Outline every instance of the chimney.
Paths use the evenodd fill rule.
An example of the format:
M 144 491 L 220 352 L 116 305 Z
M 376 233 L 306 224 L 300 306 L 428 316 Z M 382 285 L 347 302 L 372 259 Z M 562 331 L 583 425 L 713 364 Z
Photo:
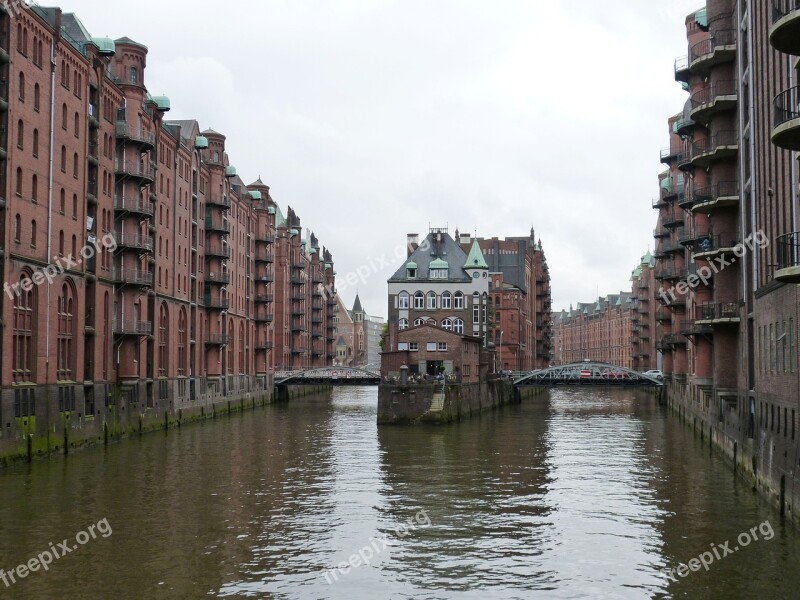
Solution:
M 408 233 L 407 236 L 407 256 L 410 257 L 413 252 L 417 249 L 418 245 L 418 241 L 419 237 L 417 233 Z
M 471 242 L 471 237 L 469 233 L 461 233 L 460 236 L 459 243 L 463 245 L 466 244 L 470 244 Z

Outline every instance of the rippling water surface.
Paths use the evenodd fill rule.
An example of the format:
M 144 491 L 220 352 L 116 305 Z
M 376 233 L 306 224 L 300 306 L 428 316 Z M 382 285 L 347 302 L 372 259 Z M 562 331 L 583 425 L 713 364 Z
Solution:
M 0 580 L 0 598 L 348 598 L 800 598 L 800 536 L 754 494 L 706 444 L 646 395 L 630 390 L 561 390 L 449 427 L 376 428 L 377 388 L 337 388 L 329 396 L 272 406 L 211 423 L 198 424 L 0 472 L 0 567 L 8 571 L 68 537 L 73 546 L 76 533 L 106 518 L 113 533 L 91 539 L 51 565 L 7 586 Z M 674 582 L 662 573 L 764 523 L 764 538 Z

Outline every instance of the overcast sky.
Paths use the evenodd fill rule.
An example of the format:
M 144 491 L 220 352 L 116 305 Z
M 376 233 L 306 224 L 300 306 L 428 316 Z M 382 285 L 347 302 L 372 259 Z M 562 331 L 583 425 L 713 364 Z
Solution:
M 408 232 L 426 233 L 429 226 L 471 231 L 485 237 L 526 235 L 533 226 L 545 250 L 550 269 L 555 309 L 629 288 L 630 271 L 652 243 L 656 216 L 650 201 L 658 192 L 659 149 L 668 143 L 667 117 L 679 111 L 687 97 L 673 78 L 673 59 L 686 52 L 684 17 L 702 1 L 599 0 L 455 1 L 266 1 L 262 0 L 127 2 L 118 6 L 105 0 L 77 0 L 61 5 L 64 12 L 75 12 L 93 36 L 129 37 L 149 47 L 145 83 L 151 93 L 169 95 L 172 106 L 168 118 L 193 119 L 226 135 L 228 155 L 247 184 L 261 176 L 282 208 L 290 205 L 333 253 L 340 293 L 350 307 L 357 287 L 367 313 L 386 316 L 387 279 L 402 262 L 395 257 Z M 354 286 L 345 281 L 358 270 L 371 273 Z

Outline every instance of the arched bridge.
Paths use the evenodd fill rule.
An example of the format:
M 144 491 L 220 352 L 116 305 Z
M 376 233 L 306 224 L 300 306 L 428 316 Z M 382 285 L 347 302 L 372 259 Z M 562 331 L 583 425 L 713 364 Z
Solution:
M 568 385 L 620 385 L 659 386 L 663 385 L 663 381 L 657 377 L 648 375 L 626 368 L 621 367 L 608 363 L 584 361 L 569 364 L 556 366 L 519 375 L 514 381 L 514 385 L 536 385 L 545 386 Z
M 275 385 L 295 384 L 299 385 L 306 384 L 325 383 L 335 385 L 356 385 L 379 384 L 381 376 L 379 372 L 365 369 L 348 367 L 336 367 L 332 366 L 305 370 L 279 371 L 275 373 Z

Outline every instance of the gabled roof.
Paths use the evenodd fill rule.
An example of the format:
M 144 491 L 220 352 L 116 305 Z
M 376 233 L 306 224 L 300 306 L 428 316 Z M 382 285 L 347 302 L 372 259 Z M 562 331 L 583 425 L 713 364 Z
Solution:
M 440 282 L 468 282 L 472 280 L 460 266 L 466 263 L 467 255 L 453 238 L 448 233 L 443 233 L 441 242 L 437 244 L 434 240 L 434 233 L 429 233 L 424 240 L 412 253 L 389 279 L 390 282 L 398 282 L 407 281 L 407 262 L 417 263 L 417 271 L 415 280 L 425 280 L 430 278 L 430 267 L 437 268 L 435 261 L 443 261 L 454 267 L 449 269 L 447 279 L 436 279 Z M 442 266 L 438 268 L 446 268 Z
M 362 313 L 364 312 L 358 293 L 357 292 L 352 310 L 353 313 L 359 312 Z
M 477 239 L 474 239 L 469 254 L 464 264 L 465 268 L 478 269 L 488 269 L 488 265 L 478 243 Z

